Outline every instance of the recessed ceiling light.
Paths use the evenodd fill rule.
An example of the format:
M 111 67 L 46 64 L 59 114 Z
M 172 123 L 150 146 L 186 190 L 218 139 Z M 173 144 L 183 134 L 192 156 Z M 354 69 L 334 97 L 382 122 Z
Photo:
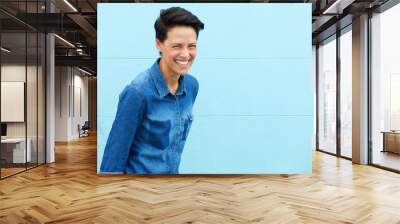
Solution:
M 93 75 L 89 72 L 78 67 L 78 71 L 79 70 L 84 73 L 90 76 L 91 76 Z
M 326 15 L 327 14 L 342 14 L 344 9 L 354 2 L 356 0 L 337 0 L 327 8 L 322 14 Z
M 74 45 L 70 42 L 60 36 L 56 34 L 53 35 L 65 43 L 73 48 L 75 48 L 75 45 Z
M 73 11 L 78 12 L 78 10 L 69 2 L 67 1 L 69 0 L 64 0 L 64 1 Z
M 1 49 L 0 47 L 1 51 L 3 51 L 7 53 L 10 53 L 12 51 L 4 47 L 1 47 Z

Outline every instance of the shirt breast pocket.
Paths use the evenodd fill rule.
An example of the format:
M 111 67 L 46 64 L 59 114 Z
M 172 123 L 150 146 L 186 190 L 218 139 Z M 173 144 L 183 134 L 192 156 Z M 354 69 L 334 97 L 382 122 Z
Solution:
M 189 132 L 191 128 L 193 121 L 193 115 L 191 114 L 189 114 L 185 120 L 184 129 L 184 136 L 183 134 L 184 140 L 186 140 L 189 134 Z
M 148 140 L 150 144 L 158 148 L 163 149 L 167 148 L 169 146 L 170 142 L 169 136 L 171 128 L 171 121 L 169 120 L 163 120 L 165 121 L 157 120 L 154 120 L 150 121 L 150 128 L 148 131 Z

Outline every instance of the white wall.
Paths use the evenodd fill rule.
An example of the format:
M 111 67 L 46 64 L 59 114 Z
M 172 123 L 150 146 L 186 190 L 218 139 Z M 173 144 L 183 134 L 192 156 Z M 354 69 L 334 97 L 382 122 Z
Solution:
M 55 141 L 67 141 L 79 138 L 78 128 L 78 124 L 83 125 L 88 119 L 88 77 L 75 68 L 69 67 L 56 67 L 56 76 L 55 109 L 55 122 L 56 124 Z
M 83 73 L 81 73 L 77 70 L 75 68 L 74 73 L 75 73 L 74 78 L 73 87 L 74 85 L 74 90 L 72 98 L 75 102 L 71 102 L 71 107 L 73 104 L 73 108 L 71 108 L 72 114 L 71 125 L 72 129 L 71 130 L 71 134 L 73 138 L 77 138 L 79 137 L 78 128 L 78 124 L 83 125 L 85 121 L 88 121 L 88 77 L 86 76 L 82 76 Z M 78 71 L 78 76 L 77 74 Z
M 68 102 L 69 98 L 68 93 L 69 83 L 70 85 L 69 69 L 66 67 L 56 67 L 55 70 L 55 141 L 64 141 L 68 140 L 68 115 L 69 117 L 68 108 L 69 107 Z

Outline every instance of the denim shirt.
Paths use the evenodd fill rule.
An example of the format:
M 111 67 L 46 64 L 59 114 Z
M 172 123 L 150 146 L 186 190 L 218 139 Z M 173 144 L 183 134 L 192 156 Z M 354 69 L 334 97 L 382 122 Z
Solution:
M 175 95 L 171 94 L 161 73 L 158 63 L 160 59 L 158 59 L 151 68 L 138 75 L 120 94 L 117 112 L 105 148 L 102 163 L 100 169 L 100 173 L 129 174 L 177 174 L 179 170 L 179 166 L 183 149 L 193 120 L 192 112 L 192 108 L 196 98 L 199 86 L 197 80 L 192 76 L 188 74 L 182 75 L 179 80 L 179 86 Z

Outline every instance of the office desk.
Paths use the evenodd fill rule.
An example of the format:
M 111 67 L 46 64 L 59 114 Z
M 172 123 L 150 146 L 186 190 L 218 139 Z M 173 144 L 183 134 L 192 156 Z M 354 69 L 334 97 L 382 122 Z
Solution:
M 383 148 L 382 152 L 390 152 L 398 154 L 400 154 L 400 132 L 397 132 L 388 131 L 384 132 L 380 132 L 383 133 Z
M 2 159 L 6 159 L 6 163 L 20 163 L 31 162 L 31 145 L 32 143 L 30 138 L 27 138 L 27 143 L 26 152 L 25 149 L 25 138 L 8 138 L 4 139 L 1 139 L 1 148 L 2 152 L 1 153 Z

